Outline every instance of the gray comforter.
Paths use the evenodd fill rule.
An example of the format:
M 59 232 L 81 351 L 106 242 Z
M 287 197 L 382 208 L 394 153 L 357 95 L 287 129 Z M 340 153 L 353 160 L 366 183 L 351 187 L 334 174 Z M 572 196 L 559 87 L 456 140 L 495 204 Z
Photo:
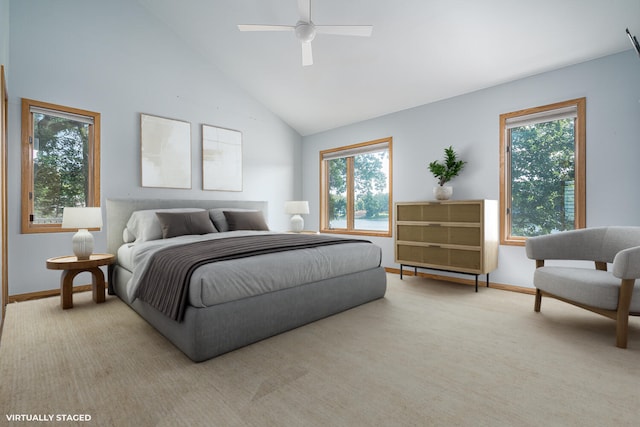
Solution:
M 196 269 L 191 277 L 187 298 L 190 305 L 197 307 L 206 307 L 269 292 L 378 267 L 381 261 L 381 252 L 380 247 L 365 241 L 323 247 L 302 249 L 287 252 L 261 255 L 248 258 L 224 261 L 204 265 Z M 267 234 L 272 232 L 237 231 L 225 233 L 216 233 L 200 236 L 184 236 L 168 239 L 125 245 L 118 251 L 118 263 L 134 273 L 127 286 L 127 298 L 133 302 L 142 275 L 152 255 L 165 247 L 206 240 L 248 235 Z
M 343 244 L 362 241 L 326 235 L 313 235 L 285 233 L 247 236 L 238 236 L 192 243 L 166 248 L 155 253 L 140 280 L 137 291 L 136 297 L 146 302 L 174 320 L 181 321 L 187 304 L 187 300 L 189 281 L 193 273 L 198 267 L 206 264 L 269 254 Z M 299 268 L 304 268 L 305 264 L 300 264 Z

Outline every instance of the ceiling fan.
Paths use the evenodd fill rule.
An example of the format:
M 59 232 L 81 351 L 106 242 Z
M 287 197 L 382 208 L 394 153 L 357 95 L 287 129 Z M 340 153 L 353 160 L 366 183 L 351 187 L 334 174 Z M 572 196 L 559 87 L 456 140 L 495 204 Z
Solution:
M 294 31 L 296 36 L 301 43 L 302 51 L 302 65 L 307 66 L 312 65 L 313 61 L 311 43 L 317 33 L 366 37 L 371 36 L 373 27 L 370 25 L 315 25 L 311 19 L 311 9 L 310 0 L 298 0 L 299 21 L 294 26 L 283 25 L 240 24 L 237 28 L 241 31 Z

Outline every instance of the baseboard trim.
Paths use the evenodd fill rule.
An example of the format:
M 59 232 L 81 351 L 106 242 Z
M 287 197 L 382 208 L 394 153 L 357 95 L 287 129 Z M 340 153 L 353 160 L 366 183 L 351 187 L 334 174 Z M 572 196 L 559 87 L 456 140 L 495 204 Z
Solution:
M 9 295 L 7 303 L 22 302 L 55 296 L 59 296 L 61 291 L 58 289 L 54 289 L 50 290 L 40 291 L 13 295 Z M 73 293 L 91 291 L 92 289 L 92 284 L 88 284 L 84 285 L 73 286 L 72 291 Z M 105 281 L 105 289 L 109 286 Z
M 475 280 L 461 278 L 443 275 L 422 272 L 418 272 L 417 277 L 422 277 L 435 280 L 450 282 L 471 286 L 475 286 Z M 524 294 L 535 295 L 535 289 L 519 286 L 506 284 L 496 283 L 489 281 L 489 287 L 491 288 L 513 292 L 524 293 Z M 395 274 L 400 274 L 400 269 L 385 267 L 385 272 Z M 412 270 L 403 270 L 403 276 L 417 276 Z M 479 281 L 479 287 L 486 287 L 486 281 Z

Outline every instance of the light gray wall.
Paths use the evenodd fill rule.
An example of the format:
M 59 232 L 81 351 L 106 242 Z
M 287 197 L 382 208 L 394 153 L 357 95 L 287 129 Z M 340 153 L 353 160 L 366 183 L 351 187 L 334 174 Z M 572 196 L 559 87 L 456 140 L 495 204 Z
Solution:
M 9 0 L 0 0 L 0 64 L 5 66 L 5 79 L 7 79 L 8 70 L 9 48 Z M 3 293 L 0 289 L 0 308 L 4 307 L 3 303 Z M 0 255 L 0 272 L 2 269 L 2 258 Z M 3 173 L 1 165 L 0 167 L 0 173 Z M 0 200 L 0 209 L 2 209 L 2 203 Z M 2 324 L 2 320 L 0 317 L 0 325 Z
M 427 169 L 428 162 L 441 158 L 445 147 L 453 145 L 467 164 L 461 175 L 453 180 L 454 199 L 499 199 L 499 114 L 581 97 L 587 98 L 587 226 L 640 225 L 640 200 L 637 187 L 640 177 L 640 60 L 632 50 L 618 54 L 419 107 L 303 138 L 303 198 L 310 200 L 311 212 L 305 219 L 308 228 L 318 227 L 319 150 L 393 136 L 393 201 L 431 200 L 435 180 Z M 493 282 L 530 287 L 535 263 L 526 258 L 523 247 L 500 246 L 499 269 L 490 276 Z M 383 266 L 394 267 L 393 238 L 374 238 L 383 249 Z
M 430 199 L 433 180 L 426 167 L 429 161 L 440 158 L 444 147 L 452 144 L 469 163 L 462 175 L 454 180 L 455 198 L 498 198 L 498 116 L 502 113 L 583 96 L 587 96 L 587 222 L 589 226 L 612 224 L 639 225 L 640 200 L 636 197 L 640 171 L 636 164 L 640 156 L 640 59 L 631 51 L 431 104 L 304 138 L 302 146 L 300 136 L 184 44 L 160 23 L 130 1 L 30 0 L 0 1 L 0 59 L 5 61 L 9 83 L 9 269 L 10 295 L 56 288 L 60 274 L 44 269 L 45 258 L 69 253 L 71 234 L 20 235 L 20 98 L 25 97 L 102 112 L 102 200 L 108 197 L 140 197 L 257 199 L 270 201 L 269 220 L 273 228 L 286 228 L 288 221 L 281 208 L 285 200 L 303 198 L 310 201 L 312 213 L 305 218 L 306 228 L 318 227 L 318 152 L 323 149 L 390 136 L 394 136 L 394 201 Z M 141 189 L 139 174 L 139 116 L 141 112 L 190 121 L 192 125 L 193 190 Z M 244 143 L 244 191 L 240 193 L 209 192 L 201 191 L 200 123 L 218 125 L 243 131 Z M 500 267 L 492 276 L 492 281 L 530 287 L 533 266 L 520 247 L 500 247 Z M 383 247 L 385 266 L 394 267 L 392 239 L 373 239 Z M 106 250 L 105 231 L 96 233 L 96 251 Z M 4 11 L 9 10 L 10 28 Z
M 5 73 L 9 65 L 8 63 L 9 57 L 9 33 L 10 29 L 9 14 L 9 0 L 0 0 L 0 64 L 5 65 Z
M 70 253 L 72 233 L 20 234 L 20 103 L 22 97 L 101 112 L 101 195 L 103 205 L 106 198 L 122 197 L 268 200 L 270 206 L 268 216 L 271 228 L 286 229 L 289 220 L 283 210 L 284 201 L 300 197 L 301 136 L 228 79 L 214 66 L 206 62 L 163 25 L 135 3 L 128 0 L 91 1 L 75 0 L 21 0 L 11 2 L 10 55 L 11 69 L 9 117 L 9 291 L 10 295 L 57 288 L 60 273 L 45 269 L 46 258 Z M 188 121 L 192 123 L 192 190 L 142 188 L 140 184 L 139 123 L 140 112 Z M 201 127 L 202 123 L 240 130 L 243 134 L 244 192 L 214 192 L 202 190 L 201 147 Z M 106 232 L 95 232 L 96 252 L 106 251 Z M 90 277 L 80 275 L 75 284 L 90 282 Z

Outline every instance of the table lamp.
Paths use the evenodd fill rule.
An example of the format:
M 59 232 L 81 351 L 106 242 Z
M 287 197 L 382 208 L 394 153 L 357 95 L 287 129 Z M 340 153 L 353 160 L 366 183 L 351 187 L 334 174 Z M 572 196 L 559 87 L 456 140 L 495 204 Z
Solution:
M 102 227 L 102 216 L 100 207 L 64 207 L 63 214 L 62 228 L 74 229 L 78 230 L 72 240 L 73 251 L 78 260 L 88 260 L 93 251 L 94 245 L 94 239 L 92 235 L 88 230 L 90 228 L 98 228 Z
M 291 221 L 291 231 L 297 232 L 301 232 L 304 227 L 304 219 L 299 215 L 304 214 L 309 214 L 309 206 L 308 201 L 286 201 L 285 204 L 285 213 L 292 214 Z

